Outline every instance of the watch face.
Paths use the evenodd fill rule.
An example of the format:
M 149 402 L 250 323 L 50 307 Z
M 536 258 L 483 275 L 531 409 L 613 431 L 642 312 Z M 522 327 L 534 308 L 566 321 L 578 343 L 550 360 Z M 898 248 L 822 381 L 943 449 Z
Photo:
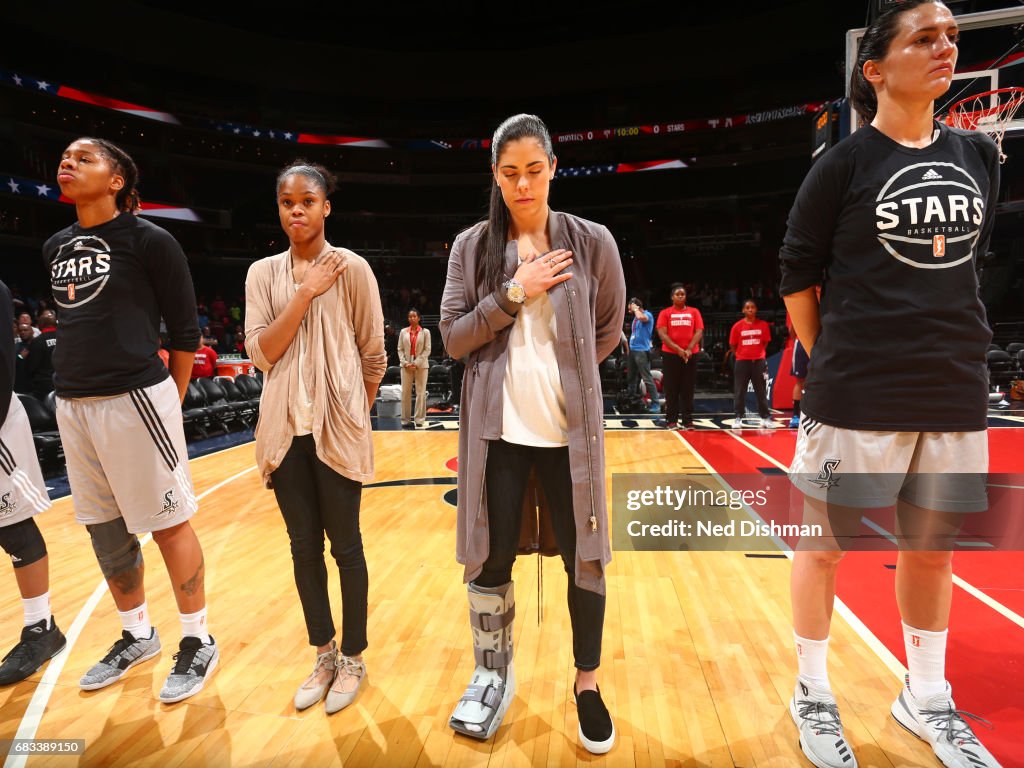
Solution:
M 523 303 L 525 300 L 525 290 L 521 284 L 514 282 L 510 282 L 507 286 L 507 296 L 509 300 L 518 303 Z

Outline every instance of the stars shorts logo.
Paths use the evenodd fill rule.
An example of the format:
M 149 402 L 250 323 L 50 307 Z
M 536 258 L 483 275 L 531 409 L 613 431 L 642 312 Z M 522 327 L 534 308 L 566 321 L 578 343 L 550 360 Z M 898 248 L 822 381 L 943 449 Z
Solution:
M 9 491 L 0 496 L 0 519 L 6 518 L 14 515 L 17 509 L 17 502 L 11 499 L 12 493 Z
M 173 516 L 178 509 L 179 503 L 174 496 L 174 488 L 167 490 L 163 496 L 162 508 L 153 516 L 156 519 L 167 519 Z
M 110 278 L 110 246 L 101 238 L 90 235 L 75 236 L 61 245 L 50 264 L 50 277 L 52 290 L 55 302 L 61 307 L 70 309 L 85 304 L 100 294 Z
M 882 187 L 875 201 L 876 235 L 880 244 L 894 258 L 911 267 L 922 269 L 945 269 L 957 266 L 972 259 L 980 234 L 985 211 L 985 198 L 977 181 L 963 168 L 948 162 L 923 162 L 909 165 L 894 173 Z
M 824 461 L 817 477 L 809 481 L 825 490 L 838 484 L 840 477 L 835 475 L 834 473 L 841 461 L 840 459 L 828 459 Z

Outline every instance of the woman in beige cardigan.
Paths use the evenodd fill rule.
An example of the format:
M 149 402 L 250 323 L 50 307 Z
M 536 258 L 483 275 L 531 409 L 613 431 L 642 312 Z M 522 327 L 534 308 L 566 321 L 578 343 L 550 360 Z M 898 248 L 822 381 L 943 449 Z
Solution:
M 367 262 L 351 251 L 333 247 L 325 240 L 324 229 L 335 179 L 322 167 L 296 163 L 282 170 L 277 183 L 280 222 L 290 241 L 290 249 L 252 264 L 246 280 L 245 346 L 255 364 L 266 374 L 256 435 L 256 459 L 265 483 L 274 490 L 290 539 L 295 578 L 310 643 L 318 649 L 314 670 L 295 693 L 295 708 L 304 709 L 326 697 L 326 711 L 335 712 L 353 701 L 367 671 L 362 656 L 366 641 L 368 576 L 358 524 L 362 484 L 373 476 L 373 455 L 369 411 L 386 366 L 383 338 L 383 318 L 377 283 Z M 340 654 L 335 642 L 323 552 L 325 531 L 341 576 L 343 620 Z

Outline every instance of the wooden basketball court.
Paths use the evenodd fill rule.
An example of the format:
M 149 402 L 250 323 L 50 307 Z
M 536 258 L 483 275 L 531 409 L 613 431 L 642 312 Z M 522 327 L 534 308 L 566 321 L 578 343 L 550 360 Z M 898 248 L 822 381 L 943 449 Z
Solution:
M 191 461 L 202 510 L 194 520 L 206 554 L 210 628 L 221 648 L 221 664 L 204 690 L 189 701 L 165 707 L 155 697 L 171 665 L 179 634 L 177 612 L 156 546 L 146 541 L 148 601 L 165 647 L 159 657 L 132 670 L 118 683 L 102 691 L 82 692 L 76 681 L 120 635 L 118 618 L 103 585 L 85 531 L 74 522 L 69 497 L 38 518 L 50 549 L 53 611 L 70 647 L 29 680 L 0 691 L 0 740 L 19 736 L 86 740 L 82 756 L 31 757 L 30 765 L 279 766 L 530 766 L 601 762 L 615 766 L 806 766 L 787 709 L 796 671 L 789 614 L 789 559 L 745 557 L 745 553 L 617 552 L 608 574 L 608 602 L 600 680 L 619 738 L 608 756 L 592 757 L 578 745 L 565 575 L 558 558 L 543 561 L 543 593 L 538 595 L 538 559 L 521 557 L 516 566 L 516 699 L 494 740 L 481 742 L 453 734 L 446 722 L 474 667 L 461 567 L 454 560 L 455 508 L 447 502 L 457 435 L 454 431 L 376 432 L 377 482 L 407 481 L 364 490 L 362 528 L 370 576 L 368 683 L 353 706 L 329 717 L 320 706 L 297 714 L 291 697 L 314 663 L 292 578 L 288 540 L 271 491 L 264 490 L 254 469 L 252 443 Z M 836 614 L 829 667 L 849 739 L 862 766 L 937 766 L 929 748 L 902 730 L 888 714 L 903 668 L 859 623 Z M 701 472 L 711 465 L 690 447 L 693 433 L 636 430 L 607 432 L 608 484 L 613 472 Z M 4 646 L 14 642 L 22 616 L 12 577 L 7 576 L 0 618 Z M 336 568 L 330 567 L 336 622 L 341 616 Z M 720 431 L 720 439 L 744 448 Z

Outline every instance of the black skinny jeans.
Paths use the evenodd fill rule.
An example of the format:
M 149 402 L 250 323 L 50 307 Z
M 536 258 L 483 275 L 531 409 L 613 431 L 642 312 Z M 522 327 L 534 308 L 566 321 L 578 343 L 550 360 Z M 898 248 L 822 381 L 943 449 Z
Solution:
M 510 582 L 518 548 L 525 489 L 531 466 L 535 468 L 549 506 L 556 540 L 568 578 L 567 600 L 572 629 L 575 667 L 584 671 L 597 669 L 600 663 L 606 596 L 578 587 L 575 583 L 576 529 L 573 507 L 568 447 L 554 448 L 540 448 L 509 443 L 500 440 L 489 443 L 486 470 L 486 481 L 490 551 L 481 573 L 474 582 L 477 586 L 493 588 Z
M 362 485 L 333 471 L 316 456 L 313 435 L 296 436 L 281 464 L 271 475 L 275 494 L 284 519 L 290 540 L 295 579 L 311 646 L 327 645 L 335 635 L 327 584 L 327 571 L 324 558 L 324 532 L 331 541 L 331 553 L 340 571 L 343 614 L 341 652 L 348 656 L 359 655 L 366 647 L 368 576 L 359 526 L 359 515 Z
M 766 376 L 767 366 L 765 358 L 754 360 L 735 360 L 734 385 L 734 412 L 737 418 L 743 418 L 745 411 L 746 397 L 748 382 L 752 382 L 754 391 L 757 399 L 759 416 L 763 419 L 769 418 L 770 414 L 766 391 Z
M 675 354 L 665 352 L 662 359 L 663 371 L 663 385 L 665 397 L 665 420 L 669 423 L 679 423 L 686 425 L 692 422 L 694 393 L 696 374 L 696 355 L 691 355 L 689 361 L 684 363 L 681 357 Z

